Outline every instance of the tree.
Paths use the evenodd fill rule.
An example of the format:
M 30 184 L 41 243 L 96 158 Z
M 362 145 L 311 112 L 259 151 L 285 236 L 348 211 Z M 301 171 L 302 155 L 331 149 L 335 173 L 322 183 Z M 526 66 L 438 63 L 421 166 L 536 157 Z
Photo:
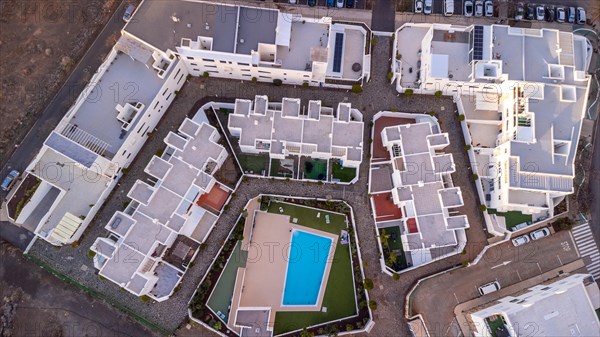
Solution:
M 364 281 L 364 286 L 366 290 L 372 290 L 374 288 L 374 284 L 372 280 L 368 278 L 365 278 Z
M 309 332 L 306 327 L 304 327 L 300 334 L 300 337 L 314 337 L 314 332 Z
M 397 256 L 395 252 L 394 251 L 390 251 L 388 258 L 388 265 L 393 266 L 396 264 L 397 260 Z
M 384 247 L 388 247 L 389 246 L 388 241 L 391 236 L 391 235 L 387 233 L 385 229 L 382 229 L 380 235 L 380 240 L 382 244 Z

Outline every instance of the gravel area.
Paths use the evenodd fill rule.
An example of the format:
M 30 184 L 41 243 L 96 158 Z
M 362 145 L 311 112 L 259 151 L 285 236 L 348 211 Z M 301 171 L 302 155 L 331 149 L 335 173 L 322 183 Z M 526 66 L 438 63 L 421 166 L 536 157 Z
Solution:
M 198 284 L 248 199 L 262 193 L 296 196 L 327 197 L 346 200 L 355 210 L 359 238 L 366 276 L 374 281 L 376 287 L 370 293 L 371 298 L 378 302 L 378 310 L 374 312 L 375 326 L 371 334 L 378 336 L 407 336 L 408 332 L 404 316 L 404 301 L 406 294 L 418 279 L 456 265 L 467 259 L 472 260 L 481 250 L 486 242 L 486 234 L 483 229 L 484 224 L 477 208 L 473 183 L 459 123 L 454 112 L 455 106 L 451 99 L 416 95 L 409 97 L 400 96 L 386 79 L 390 54 L 390 38 L 379 37 L 372 56 L 372 79 L 365 87 L 362 94 L 354 94 L 349 91 L 288 86 L 276 87 L 272 85 L 210 78 L 194 78 L 184 87 L 167 113 L 130 168 L 86 232 L 77 247 L 56 248 L 39 239 L 29 253 L 46 261 L 59 270 L 87 286 L 105 294 L 113 301 L 129 308 L 141 316 L 169 330 L 175 330 L 187 318 L 187 304 Z M 418 113 L 437 111 L 442 122 L 442 130 L 450 133 L 451 144 L 445 151 L 453 153 L 458 170 L 453 176 L 455 185 L 462 187 L 465 204 L 462 210 L 468 217 L 472 227 L 467 233 L 470 243 L 466 254 L 438 261 L 409 272 L 403 273 L 398 281 L 381 273 L 374 225 L 367 197 L 369 154 L 365 153 L 358 182 L 350 186 L 297 182 L 273 181 L 269 179 L 248 179 L 241 184 L 208 240 L 206 249 L 201 253 L 183 279 L 181 289 L 170 299 L 161 303 L 144 303 L 134 296 L 121 290 L 112 282 L 100 280 L 87 253 L 97 236 L 106 236 L 105 225 L 115 211 L 121 209 L 127 193 L 137 178 L 144 178 L 143 168 L 158 149 L 163 147 L 162 141 L 169 131 L 176 129 L 199 99 L 216 101 L 228 98 L 252 98 L 257 94 L 268 95 L 273 102 L 285 97 L 299 97 L 306 105 L 310 99 L 322 99 L 325 105 L 333 106 L 342 101 L 349 101 L 364 114 L 367 126 L 375 113 L 382 110 L 396 109 L 403 112 Z M 365 139 L 370 138 L 370 128 L 365 127 Z M 81 270 L 85 264 L 87 270 Z

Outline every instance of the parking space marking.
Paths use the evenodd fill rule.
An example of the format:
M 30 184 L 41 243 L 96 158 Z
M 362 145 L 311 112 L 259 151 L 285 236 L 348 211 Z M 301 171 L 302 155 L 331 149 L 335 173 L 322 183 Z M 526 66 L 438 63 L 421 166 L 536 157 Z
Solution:
M 456 293 L 453 293 L 454 296 L 457 302 L 457 304 L 460 304 L 460 301 L 459 301 L 457 296 Z
M 521 278 L 520 274 L 518 270 L 516 270 L 516 273 L 519 279 L 519 281 L 522 281 L 522 276 Z
M 562 260 L 561 260 L 559 255 L 556 255 L 559 262 L 561 266 L 563 265 Z

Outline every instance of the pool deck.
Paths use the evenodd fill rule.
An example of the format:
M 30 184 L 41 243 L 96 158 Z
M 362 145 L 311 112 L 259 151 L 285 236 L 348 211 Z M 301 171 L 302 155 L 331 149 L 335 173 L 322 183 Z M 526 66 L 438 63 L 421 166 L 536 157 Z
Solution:
M 332 263 L 326 263 L 323 280 L 317 301 L 317 306 L 286 306 L 282 305 L 289 254 L 289 247 L 291 240 L 291 231 L 295 229 L 318 235 L 332 239 L 332 246 L 329 252 L 328 262 L 333 259 L 338 239 L 337 235 L 298 225 L 293 223 L 289 216 L 258 211 L 258 203 L 252 202 L 249 208 L 244 230 L 244 238 L 242 242 L 242 249 L 248 251 L 248 259 L 245 268 L 239 268 L 235 285 L 229 323 L 233 327 L 236 320 L 235 316 L 238 310 L 251 309 L 271 309 L 267 327 L 272 330 L 274 326 L 275 316 L 278 311 L 320 311 Z

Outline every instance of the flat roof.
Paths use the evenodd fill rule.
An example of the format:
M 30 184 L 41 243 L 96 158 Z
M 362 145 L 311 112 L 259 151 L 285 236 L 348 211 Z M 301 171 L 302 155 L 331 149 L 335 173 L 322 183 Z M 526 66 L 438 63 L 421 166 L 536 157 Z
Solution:
M 162 0 L 145 0 L 139 6 L 129 23 L 125 26 L 124 30 L 159 49 L 165 51 L 169 49 L 175 51 L 177 46 L 181 46 L 182 37 L 196 41 L 198 37 L 205 37 L 212 38 L 212 51 L 231 53 L 250 54 L 251 50 L 258 51 L 258 43 L 275 44 L 279 10 L 251 7 L 247 7 L 197 1 L 185 0 L 166 1 Z

